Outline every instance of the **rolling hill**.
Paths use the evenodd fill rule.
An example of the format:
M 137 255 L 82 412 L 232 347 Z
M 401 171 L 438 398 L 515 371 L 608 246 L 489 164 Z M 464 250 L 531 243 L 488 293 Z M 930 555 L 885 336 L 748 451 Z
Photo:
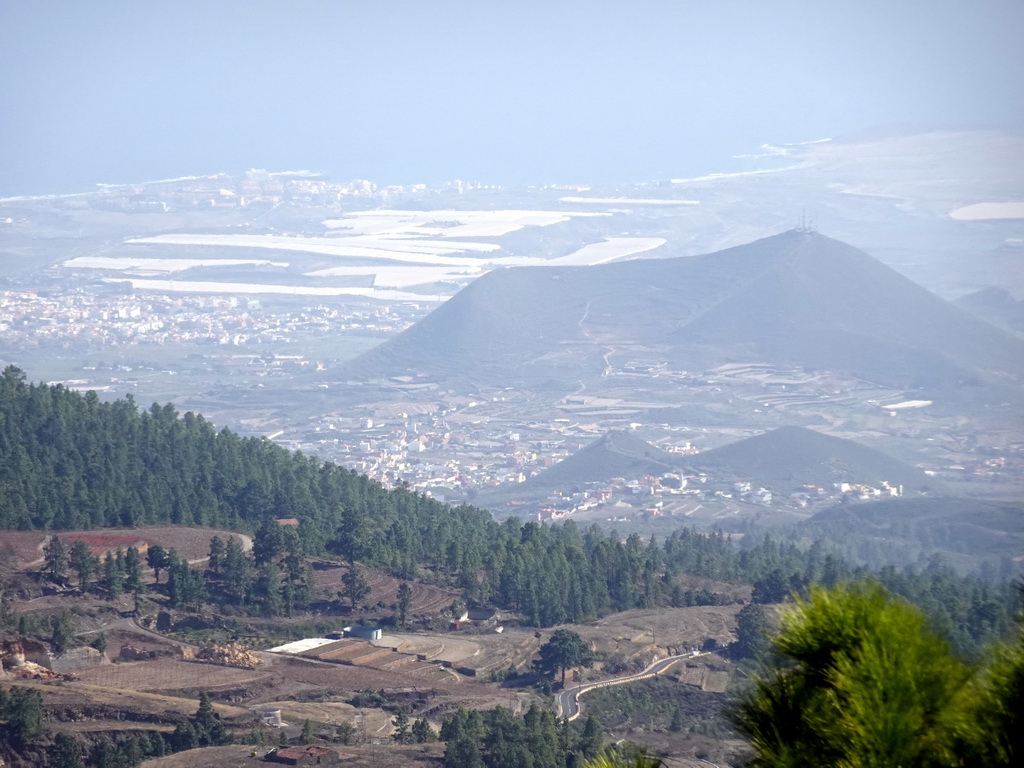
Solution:
M 480 497 L 481 503 L 495 505 L 513 500 L 536 501 L 557 491 L 570 492 L 589 484 L 610 482 L 613 478 L 635 480 L 647 475 L 658 477 L 670 473 L 706 473 L 715 481 L 751 480 L 778 493 L 786 493 L 810 484 L 831 490 L 835 482 L 880 487 L 883 481 L 895 486 L 902 485 L 906 494 L 946 494 L 944 485 L 918 469 L 854 441 L 830 436 L 803 427 L 787 426 L 695 455 L 678 455 L 665 452 L 628 432 L 612 431 L 555 465 L 522 483 L 496 489 Z
M 827 435 L 803 427 L 787 426 L 692 456 L 687 456 L 686 467 L 692 471 L 700 471 L 721 479 L 749 479 L 772 490 L 786 491 L 806 485 L 830 488 L 835 483 L 863 484 L 878 487 L 884 480 L 891 485 L 903 485 L 905 492 L 944 493 L 942 484 L 918 469 L 854 441 Z
M 658 475 L 677 470 L 680 464 L 680 457 L 666 452 L 627 432 L 616 430 L 608 433 L 589 445 L 539 475 L 547 486 L 560 486 L 570 483 L 601 481 L 616 477 L 633 479 L 646 475 Z
M 974 315 L 997 326 L 1018 334 L 1024 333 L 1024 302 L 1018 301 L 1004 288 L 989 286 L 961 297 L 954 302 L 957 306 Z
M 627 261 L 589 267 L 527 267 L 498 270 L 485 275 L 400 335 L 350 362 L 345 369 L 347 376 L 371 378 L 405 375 L 475 384 L 569 387 L 606 372 L 608 364 L 640 358 L 665 361 L 693 371 L 727 362 L 759 360 L 820 370 L 836 370 L 890 386 L 948 392 L 960 389 L 979 390 L 978 384 L 1016 387 L 1024 373 L 1024 342 L 953 306 L 861 251 L 815 232 L 793 231 L 703 256 Z
M 957 498 L 899 498 L 860 504 L 840 504 L 820 512 L 796 527 L 807 538 L 842 543 L 841 552 L 852 559 L 865 561 L 873 567 L 889 564 L 904 565 L 918 562 L 936 552 L 944 553 L 948 561 L 967 572 L 986 561 L 1002 569 L 1008 561 L 1019 560 L 1024 549 L 1024 507 L 1019 503 Z
M 536 501 L 557 491 L 568 492 L 587 484 L 607 482 L 613 478 L 632 480 L 648 475 L 656 476 L 679 471 L 682 457 L 668 453 L 625 431 L 615 430 L 607 433 L 575 453 L 522 483 L 500 487 L 480 496 L 479 501 L 486 506 L 505 503 L 511 500 Z

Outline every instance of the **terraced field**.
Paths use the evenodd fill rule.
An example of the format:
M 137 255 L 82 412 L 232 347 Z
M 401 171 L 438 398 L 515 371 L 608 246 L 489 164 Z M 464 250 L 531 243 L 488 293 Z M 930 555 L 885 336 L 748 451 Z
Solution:
M 416 582 L 406 581 L 412 591 L 409 617 L 438 615 L 446 611 L 452 602 L 460 599 L 459 594 L 455 591 Z M 397 596 L 402 580 L 379 571 L 363 568 L 362 572 L 372 590 L 364 602 L 369 605 L 381 604 L 392 607 L 397 601 Z M 342 589 L 342 579 L 348 568 L 340 564 L 317 560 L 314 564 L 314 582 L 317 590 L 321 590 L 332 596 L 337 596 Z
M 194 562 L 205 559 L 209 551 L 209 542 L 215 535 L 225 540 L 233 536 L 241 539 L 246 549 L 250 549 L 252 541 L 250 536 L 222 530 L 176 526 L 149 526 L 130 529 L 112 529 L 60 532 L 59 536 L 69 545 L 78 540 L 86 542 L 94 555 L 101 556 L 106 552 L 135 546 L 141 549 L 154 545 L 175 550 L 179 556 Z M 43 565 L 43 546 L 53 533 L 45 531 L 0 531 L 0 547 L 12 553 L 18 569 L 37 569 Z

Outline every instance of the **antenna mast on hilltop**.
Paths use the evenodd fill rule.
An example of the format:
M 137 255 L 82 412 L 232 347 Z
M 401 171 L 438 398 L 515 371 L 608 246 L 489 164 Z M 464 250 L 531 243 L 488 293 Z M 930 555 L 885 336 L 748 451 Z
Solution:
M 798 232 L 807 233 L 817 232 L 813 220 L 814 219 L 808 219 L 806 212 L 806 208 L 802 208 L 800 220 L 797 230 Z

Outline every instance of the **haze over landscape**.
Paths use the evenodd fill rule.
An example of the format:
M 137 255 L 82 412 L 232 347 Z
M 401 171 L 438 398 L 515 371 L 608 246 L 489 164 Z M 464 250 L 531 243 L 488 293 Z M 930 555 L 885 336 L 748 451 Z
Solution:
M 1016 585 L 1024 576 L 1024 9 L 1020 2 L 697 2 L 603 3 L 121 2 L 42 2 L 0 2 L 0 761 L 13 768 L 130 765 L 169 768 L 287 763 L 462 768 L 598 768 L 600 751 L 624 766 L 636 748 L 675 768 L 745 765 L 773 749 L 757 728 L 789 719 L 754 680 L 773 636 L 785 653 L 827 613 L 832 669 L 813 671 L 817 649 L 772 673 L 778 686 L 833 681 L 798 693 L 801 722 L 782 749 L 835 764 L 1017 765 L 1024 658 Z M 894 723 L 945 707 L 949 721 L 920 716 L 897 745 L 876 737 Z M 905 702 L 896 708 L 822 705 L 831 698 Z M 855 712 L 824 736 L 837 710 Z
M 758 167 L 764 159 L 731 160 L 734 155 L 761 155 L 761 145 L 836 137 L 882 124 L 1020 126 L 1024 117 L 1018 87 L 1024 75 L 1016 32 L 1024 23 L 1024 11 L 1015 0 L 985 0 L 969 5 L 921 0 L 826 4 L 795 0 L 713 3 L 657 1 L 630 6 L 587 2 L 485 4 L 455 1 L 370 3 L 312 1 L 288 4 L 263 1 L 140 3 L 115 0 L 96 5 L 48 0 L 30 3 L 6 2 L 0 10 L 0 61 L 6 80 L 0 103 L 0 196 L 84 192 L 101 183 L 122 183 L 254 168 L 321 171 L 339 180 L 366 178 L 381 184 L 438 183 L 459 177 L 488 184 L 591 184 L 679 178 Z

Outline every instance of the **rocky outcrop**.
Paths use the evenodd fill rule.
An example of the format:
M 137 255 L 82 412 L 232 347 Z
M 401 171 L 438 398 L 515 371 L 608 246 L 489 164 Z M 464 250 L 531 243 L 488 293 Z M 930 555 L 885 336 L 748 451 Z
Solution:
M 235 643 L 229 643 L 225 645 L 215 645 L 195 651 L 185 647 L 180 648 L 184 659 L 245 669 L 255 669 L 263 663 L 259 656 L 241 644 Z

